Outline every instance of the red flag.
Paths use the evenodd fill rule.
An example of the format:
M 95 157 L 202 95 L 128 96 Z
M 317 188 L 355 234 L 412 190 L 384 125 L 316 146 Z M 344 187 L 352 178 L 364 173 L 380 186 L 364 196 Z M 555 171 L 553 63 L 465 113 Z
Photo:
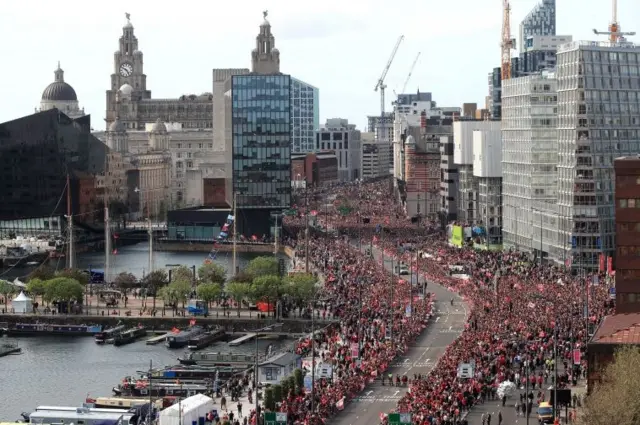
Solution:
M 601 272 L 605 271 L 605 255 L 601 253 L 599 256 L 599 272 Z
M 613 273 L 613 258 L 611 257 L 607 257 L 607 273 L 610 275 L 614 274 Z
M 313 216 L 317 216 L 317 211 L 315 210 L 313 210 L 309 213 Z
M 114 240 L 115 239 L 119 239 L 119 234 L 115 233 L 113 235 Z

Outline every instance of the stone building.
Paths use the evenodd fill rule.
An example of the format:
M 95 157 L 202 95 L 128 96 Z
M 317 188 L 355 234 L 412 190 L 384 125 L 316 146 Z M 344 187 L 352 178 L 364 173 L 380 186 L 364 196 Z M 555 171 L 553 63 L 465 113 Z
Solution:
M 106 93 L 106 115 L 107 129 L 117 118 L 129 130 L 144 130 L 146 123 L 154 123 L 159 119 L 164 122 L 180 122 L 184 128 L 197 128 L 210 129 L 212 125 L 212 116 L 213 106 L 211 93 L 206 93 L 199 95 L 183 95 L 178 98 L 164 99 L 153 99 L 151 93 L 147 88 L 146 79 L 143 68 L 143 53 L 139 49 L 138 40 L 134 33 L 134 28 L 126 13 L 127 21 L 123 28 L 123 33 L 119 40 L 119 48 L 114 54 L 114 71 L 111 77 L 111 84 Z
M 74 119 L 85 115 L 84 109 L 79 107 L 77 95 L 73 87 L 64 81 L 64 71 L 61 69 L 59 61 L 58 66 L 54 73 L 54 82 L 48 85 L 43 92 L 40 104 L 40 109 L 36 108 L 35 112 L 46 111 L 55 108 L 62 112 L 70 118 Z

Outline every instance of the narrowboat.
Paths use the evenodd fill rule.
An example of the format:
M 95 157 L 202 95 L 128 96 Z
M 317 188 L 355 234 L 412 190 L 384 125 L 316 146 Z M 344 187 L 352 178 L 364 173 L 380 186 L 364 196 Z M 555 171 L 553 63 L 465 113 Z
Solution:
M 105 330 L 96 334 L 95 337 L 95 342 L 98 344 L 105 344 L 107 340 L 111 339 L 126 329 L 126 325 L 118 325 L 118 326 L 111 328 Z
M 193 338 L 198 335 L 205 333 L 205 329 L 199 326 L 193 326 L 188 329 L 167 335 L 166 342 L 166 346 L 171 349 L 176 348 L 183 348 L 188 345 L 189 340 Z
M 113 342 L 115 346 L 120 346 L 128 344 L 134 342 L 141 337 L 146 336 L 147 332 L 146 328 L 139 326 L 140 327 L 131 328 L 127 330 L 116 335 Z
M 18 323 L 13 327 L 8 329 L 6 333 L 13 336 L 53 335 L 66 336 L 93 336 L 102 331 L 102 326 L 98 325 L 69 325 L 47 324 L 40 323 L 32 324 Z
M 153 382 L 150 386 L 148 380 L 144 379 L 137 379 L 125 378 L 121 384 L 111 390 L 116 396 L 147 397 L 163 397 L 167 396 L 188 397 L 197 394 L 205 393 L 211 390 L 211 386 L 207 386 L 204 382 L 197 384 L 184 384 L 177 381 L 167 382 Z
M 222 329 L 217 329 L 200 334 L 193 337 L 188 341 L 187 345 L 188 349 L 193 350 L 199 350 L 205 348 L 211 344 L 219 340 L 225 336 L 225 331 Z
M 214 367 L 220 366 L 223 367 L 252 367 L 256 362 L 255 355 L 251 354 L 219 353 L 221 352 L 196 352 L 192 353 L 185 353 L 185 356 L 178 358 L 179 362 L 184 365 L 192 365 Z M 264 359 L 259 358 L 260 361 Z

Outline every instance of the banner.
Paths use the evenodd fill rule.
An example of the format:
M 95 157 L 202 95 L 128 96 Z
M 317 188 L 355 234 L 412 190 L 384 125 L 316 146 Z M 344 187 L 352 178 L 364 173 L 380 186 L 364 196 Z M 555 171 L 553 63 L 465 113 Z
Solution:
M 581 361 L 581 353 L 580 349 L 574 349 L 573 352 L 573 361 L 574 365 L 580 365 Z
M 605 270 L 605 255 L 601 253 L 599 256 L 599 272 L 604 272 Z
M 613 270 L 614 272 L 613 265 L 613 258 L 611 257 L 607 257 L 607 272 L 609 276 L 613 275 Z
M 450 241 L 451 245 L 461 248 L 463 245 L 463 228 L 460 226 L 453 225 L 455 226 L 452 226 L 452 233 Z

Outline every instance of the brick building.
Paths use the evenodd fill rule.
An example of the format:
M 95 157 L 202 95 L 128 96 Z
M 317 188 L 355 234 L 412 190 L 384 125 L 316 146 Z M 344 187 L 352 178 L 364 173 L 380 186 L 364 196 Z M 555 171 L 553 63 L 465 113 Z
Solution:
M 294 187 L 305 187 L 305 185 L 314 186 L 321 186 L 338 182 L 338 159 L 333 151 L 325 151 L 325 152 L 298 154 L 292 154 L 291 165 L 292 170 L 291 173 Z

